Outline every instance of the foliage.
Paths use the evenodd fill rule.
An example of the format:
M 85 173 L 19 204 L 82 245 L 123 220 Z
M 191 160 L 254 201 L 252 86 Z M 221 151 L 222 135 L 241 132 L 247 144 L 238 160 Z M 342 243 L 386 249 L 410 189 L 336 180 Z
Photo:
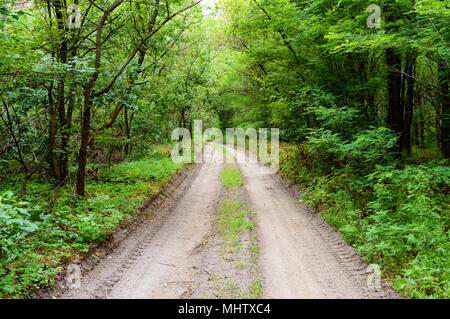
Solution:
M 115 166 L 110 169 L 103 172 L 100 176 L 120 181 L 135 180 L 147 180 L 152 179 L 158 181 L 167 181 L 175 171 L 179 170 L 180 166 L 172 161 L 170 157 L 164 156 L 166 157 L 147 157 L 138 161 L 124 162 Z
M 303 200 L 314 207 L 322 208 L 324 218 L 332 225 L 336 226 L 347 241 L 355 246 L 360 254 L 370 263 L 377 263 L 382 267 L 385 278 L 393 282 L 394 287 L 406 296 L 414 298 L 449 298 L 448 289 L 449 275 L 447 266 L 450 256 L 448 231 L 450 220 L 448 213 L 449 206 L 448 195 L 450 180 L 450 170 L 445 162 L 432 162 L 418 166 L 407 165 L 401 168 L 391 167 L 392 162 L 381 165 L 377 164 L 368 171 L 367 164 L 360 160 L 357 152 L 354 159 L 351 152 L 347 154 L 341 168 L 325 173 L 320 162 L 306 158 L 305 154 L 314 154 L 320 150 L 314 150 L 317 144 L 306 144 L 301 147 L 308 150 L 300 153 L 296 147 L 284 145 L 282 149 L 281 168 L 283 174 L 304 186 Z M 308 167 L 304 165 L 305 161 L 309 163 Z M 361 172 L 370 172 L 364 176 Z M 377 154 L 379 150 L 371 150 Z
M 221 203 L 218 215 L 217 216 L 218 232 L 223 237 L 224 243 L 224 248 L 226 252 L 235 253 L 239 252 L 242 237 L 248 230 L 253 230 L 254 226 L 249 217 L 249 208 L 240 202 L 239 195 L 230 193 Z M 236 191 L 242 188 L 242 179 L 239 170 L 231 165 L 227 165 L 221 172 L 222 180 L 222 185 L 230 191 Z
M 87 185 L 87 199 L 79 200 L 72 196 L 72 187 L 65 187 L 51 191 L 51 185 L 41 185 L 36 181 L 28 188 L 34 192 L 25 197 L 27 201 L 20 200 L 12 191 L 4 192 L 0 198 L 0 246 L 1 250 L 0 263 L 0 298 L 29 296 L 33 290 L 53 284 L 62 264 L 70 262 L 77 255 L 87 252 L 95 243 L 104 241 L 122 224 L 126 223 L 139 212 L 144 203 L 149 196 L 158 192 L 162 184 L 167 182 L 170 177 L 180 169 L 167 157 L 146 155 L 145 159 L 135 162 L 129 162 L 114 166 L 109 170 L 100 171 L 98 175 L 112 177 L 127 176 L 128 182 L 120 184 L 89 181 Z
M 224 239 L 224 246 L 227 251 L 234 252 L 239 249 L 239 245 L 242 235 L 248 230 L 253 228 L 253 225 L 248 220 L 248 208 L 241 205 L 237 198 L 232 198 L 230 199 L 226 199 L 222 202 L 219 214 L 217 218 L 218 224 L 218 230 Z
M 187 0 L 147 1 L 113 1 L 79 2 L 81 26 L 73 30 L 67 23 L 72 1 L 33 1 L 33 7 L 22 7 L 13 0 L 0 0 L 0 237 L 2 252 L 0 259 L 0 295 L 18 297 L 51 283 L 60 264 L 79 252 L 86 251 L 92 243 L 104 239 L 137 211 L 148 193 L 153 193 L 180 168 L 169 159 L 172 130 L 181 126 L 192 132 L 193 120 L 202 119 L 205 127 L 279 128 L 284 145 L 280 154 L 281 173 L 305 187 L 304 200 L 324 210 L 324 216 L 370 261 L 381 265 L 386 277 L 394 282 L 397 289 L 409 297 L 448 297 L 448 160 L 450 156 L 449 21 L 448 0 L 380 0 L 381 18 L 380 28 L 370 28 L 367 21 L 372 19 L 369 0 L 217 0 L 215 9 L 207 12 L 196 2 Z M 243 184 L 235 169 L 227 167 L 221 178 L 233 191 Z

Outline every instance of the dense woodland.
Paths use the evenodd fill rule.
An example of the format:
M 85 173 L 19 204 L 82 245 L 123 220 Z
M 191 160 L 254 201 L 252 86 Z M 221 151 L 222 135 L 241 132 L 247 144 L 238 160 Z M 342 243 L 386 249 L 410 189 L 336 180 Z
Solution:
M 450 78 L 450 13 L 448 0 L 376 0 L 381 9 L 381 21 L 377 21 L 369 7 L 375 1 L 355 0 L 220 0 L 210 9 L 192 0 L 131 1 L 111 0 L 50 0 L 20 1 L 0 0 L 0 297 L 29 297 L 33 290 L 53 284 L 60 266 L 104 239 L 119 225 L 129 221 L 146 199 L 183 168 L 169 160 L 172 130 L 179 127 L 191 129 L 194 120 L 203 119 L 204 127 L 281 128 L 281 174 L 300 185 L 304 193 L 302 200 L 317 209 L 367 261 L 381 265 L 384 278 L 405 298 L 449 298 L 450 252 L 449 236 Z

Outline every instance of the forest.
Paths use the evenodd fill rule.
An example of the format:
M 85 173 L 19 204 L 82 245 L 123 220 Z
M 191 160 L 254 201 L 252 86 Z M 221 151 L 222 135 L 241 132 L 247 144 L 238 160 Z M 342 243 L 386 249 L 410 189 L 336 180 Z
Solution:
M 115 230 L 133 219 L 147 200 L 186 167 L 171 160 L 172 130 L 182 127 L 192 131 L 194 120 L 202 120 L 204 128 L 280 128 L 280 175 L 299 186 L 303 194 L 300 201 L 321 212 L 323 217 L 367 263 L 380 265 L 385 281 L 404 298 L 450 298 L 450 216 L 449 203 L 450 181 L 450 64 L 450 3 L 444 0 L 222 0 L 208 2 L 192 0 L 44 0 L 24 1 L 0 0 L 0 298 L 29 298 L 36 290 L 54 285 L 62 266 L 76 261 L 98 243 L 107 240 Z

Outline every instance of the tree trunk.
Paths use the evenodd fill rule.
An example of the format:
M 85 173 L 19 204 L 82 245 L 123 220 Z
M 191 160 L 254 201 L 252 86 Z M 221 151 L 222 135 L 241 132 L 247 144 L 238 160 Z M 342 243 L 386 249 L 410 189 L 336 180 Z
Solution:
M 81 133 L 81 143 L 78 162 L 79 164 L 77 178 L 77 184 L 76 188 L 78 196 L 85 196 L 85 178 L 87 159 L 87 152 L 89 141 L 90 126 L 91 114 L 92 98 L 90 89 L 84 94 L 84 100 L 83 117 Z
M 127 156 L 129 153 L 129 144 L 130 134 L 128 118 L 128 110 L 126 106 L 124 106 L 124 134 L 127 140 L 124 146 L 124 156 Z
M 450 105 L 449 82 L 449 73 L 447 68 L 443 65 L 439 65 L 438 72 L 438 79 L 440 91 L 439 99 L 440 101 L 442 116 L 441 114 L 442 124 L 442 152 L 445 158 L 450 158 Z
M 70 87 L 69 98 L 67 112 L 65 121 L 65 125 L 62 130 L 61 147 L 62 151 L 61 158 L 61 170 L 62 180 L 66 179 L 68 175 L 68 165 L 70 153 L 69 144 L 72 125 L 73 112 L 75 105 L 75 98 L 73 93 L 73 89 L 74 88 Z
M 411 127 L 413 118 L 414 102 L 415 73 L 416 63 L 416 56 L 412 53 L 408 53 L 406 59 L 406 71 L 404 77 L 406 77 L 406 83 L 404 105 L 405 109 L 404 126 L 403 138 L 402 147 L 403 147 L 402 151 L 409 155 L 411 154 Z
M 435 104 L 436 113 L 436 117 L 435 124 L 436 132 L 437 148 L 440 150 L 442 150 L 442 145 L 443 147 L 442 140 L 442 134 L 441 115 L 442 113 L 441 106 L 442 105 L 438 104 L 436 106 Z
M 418 141 L 418 144 L 419 148 L 424 149 L 425 145 L 424 136 L 424 127 L 425 125 L 424 116 L 423 112 L 424 113 L 423 109 L 420 109 L 419 111 L 418 118 L 417 129 L 418 133 L 417 137 Z
M 66 127 L 66 115 L 65 92 L 66 85 L 65 80 L 65 74 L 63 73 L 59 75 L 56 100 L 56 110 L 58 118 L 56 125 L 55 147 L 56 145 L 56 141 L 59 137 L 61 140 L 60 148 L 57 154 L 55 154 L 54 165 L 55 177 L 60 181 L 64 180 L 67 177 L 62 166 L 62 162 L 67 153 L 67 146 L 63 145 L 67 134 Z M 68 43 L 64 18 L 65 12 L 67 9 L 65 1 L 54 1 L 55 12 L 58 30 L 62 38 L 61 43 L 58 49 L 58 62 L 66 64 L 68 59 Z
M 404 112 L 401 100 L 401 96 L 402 78 L 400 70 L 401 70 L 401 55 L 391 48 L 386 49 L 386 59 L 388 70 L 388 117 L 389 115 L 388 121 L 390 128 L 396 133 L 403 135 L 404 129 L 403 121 L 404 117 Z M 399 140 L 399 144 L 397 150 L 399 152 L 402 148 L 402 143 L 403 139 L 402 136 Z
M 50 162 L 49 164 L 51 171 L 52 176 L 58 179 L 58 174 L 60 171 L 59 166 L 59 162 L 57 156 L 56 150 L 57 146 L 57 117 L 55 109 L 55 105 L 53 99 L 53 84 L 51 84 L 48 91 L 49 109 L 49 146 L 48 150 L 50 158 Z
M 22 179 L 22 183 L 21 194 L 23 196 L 27 195 L 27 174 L 25 171 Z
M 66 179 L 68 175 L 68 167 L 69 159 L 71 152 L 69 145 L 71 134 L 73 114 L 73 109 L 74 111 L 76 101 L 75 96 L 73 82 L 69 86 L 67 94 L 68 94 L 67 112 L 65 112 L 64 123 L 61 128 L 62 135 L 61 140 L 61 148 L 62 152 L 60 162 L 61 160 L 61 172 L 62 180 Z M 77 43 L 72 43 L 72 47 L 70 51 L 71 56 L 76 58 L 77 52 L 77 48 L 76 44 Z M 73 33 L 72 38 L 73 42 L 75 42 L 75 33 Z M 76 5 L 79 1 L 75 1 Z
M 84 197 L 85 195 L 85 181 L 87 158 L 87 154 L 89 141 L 91 114 L 91 109 L 94 97 L 94 88 L 99 76 L 99 70 L 101 65 L 102 51 L 102 34 L 104 25 L 109 15 L 124 1 L 116 0 L 104 13 L 97 26 L 95 61 L 94 65 L 96 70 L 87 84 L 83 87 L 84 91 L 84 99 L 83 116 L 81 128 L 81 142 L 78 163 L 78 167 L 76 191 L 78 195 Z M 103 90 L 106 94 L 113 85 L 115 80 L 113 80 L 108 87 L 109 88 Z M 125 70 L 124 66 L 119 73 L 119 75 Z M 131 61 L 131 57 L 128 61 Z M 102 94 L 98 94 L 99 97 Z

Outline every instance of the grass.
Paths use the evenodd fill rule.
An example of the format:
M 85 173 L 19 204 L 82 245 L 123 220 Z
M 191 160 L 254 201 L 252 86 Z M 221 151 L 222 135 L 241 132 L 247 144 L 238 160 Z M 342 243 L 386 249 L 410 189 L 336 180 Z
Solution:
M 449 284 L 450 280 L 450 243 L 448 230 L 450 225 L 448 193 L 450 178 L 450 169 L 447 163 L 435 160 L 419 165 L 398 163 L 380 164 L 362 175 L 359 166 L 348 165 L 339 170 L 335 169 L 330 173 L 325 173 L 319 165 L 327 163 L 310 158 L 314 148 L 305 146 L 300 147 L 284 144 L 281 149 L 280 155 L 281 173 L 303 187 L 302 201 L 315 208 L 320 209 L 325 220 L 337 229 L 346 241 L 357 249 L 358 253 L 370 264 L 377 264 L 381 267 L 383 276 L 404 298 L 450 298 Z
M 229 281 L 226 281 L 216 278 L 216 287 L 219 287 L 217 291 L 222 291 L 218 294 L 222 297 L 235 298 L 256 299 L 261 297 L 262 293 L 262 287 L 257 276 L 256 256 L 258 252 L 258 247 L 255 240 L 255 234 L 253 231 L 255 227 L 250 218 L 249 207 L 240 202 L 238 192 L 243 186 L 239 169 L 228 164 L 221 173 L 221 177 L 222 185 L 228 190 L 225 198 L 221 203 L 216 219 L 217 223 L 217 230 L 223 242 L 222 248 L 224 256 L 230 254 L 234 255 L 237 261 L 236 267 L 243 270 L 253 268 L 251 272 L 255 274 L 253 281 L 249 286 L 238 289 L 236 285 Z M 245 248 L 243 238 L 249 231 L 250 235 L 248 246 L 249 251 Z
M 244 293 L 244 298 L 249 299 L 258 299 L 262 297 L 262 291 L 263 289 L 259 279 L 255 278 L 255 279 L 252 284 L 247 287 L 247 291 L 248 292 Z
M 236 190 L 242 187 L 242 178 L 240 173 L 239 170 L 231 165 L 227 165 L 221 173 L 221 179 L 223 186 L 230 190 Z
M 172 176 L 173 172 L 179 168 L 178 164 L 174 163 L 170 157 L 162 156 L 158 156 L 154 157 L 149 157 L 136 161 L 122 163 L 113 167 L 109 170 L 102 171 L 100 175 L 101 177 L 108 178 L 115 180 L 127 181 L 129 180 L 135 182 L 139 180 L 147 180 L 152 179 L 159 182 L 168 180 Z
M 253 226 L 249 220 L 248 216 L 249 214 L 249 209 L 240 203 L 236 195 L 226 198 L 222 201 L 219 213 L 217 216 L 218 228 L 219 233 L 223 236 L 225 245 L 229 251 L 234 252 L 238 246 L 243 233 L 253 228 Z M 240 189 L 242 186 L 242 178 L 238 168 L 234 167 L 231 165 L 227 165 L 221 172 L 221 179 L 222 185 L 230 191 L 234 191 Z
M 50 184 L 37 180 L 30 182 L 28 188 L 29 196 L 17 197 L 18 190 L 12 188 L 0 191 L 0 298 L 22 298 L 31 296 L 32 292 L 37 289 L 52 286 L 62 265 L 75 262 L 95 244 L 104 241 L 121 225 L 125 224 L 141 212 L 141 208 L 151 195 L 158 193 L 160 189 L 175 173 L 180 171 L 182 167 L 173 163 L 167 155 L 158 153 L 145 156 L 135 161 L 126 162 L 108 169 L 99 169 L 98 176 L 105 179 L 118 180 L 126 180 L 126 183 L 104 183 L 87 179 L 86 189 L 87 197 L 82 200 L 75 199 L 73 185 L 68 185 L 55 190 Z
M 251 284 L 246 287 L 239 289 L 237 284 L 232 281 L 228 278 L 214 274 L 211 274 L 208 280 L 213 283 L 213 295 L 218 298 L 223 299 L 258 299 L 262 297 L 262 291 L 263 289 L 259 279 L 255 278 Z M 197 299 L 208 299 L 205 292 Z
M 241 205 L 241 204 L 237 198 L 225 199 L 222 201 L 218 216 L 217 215 L 218 229 L 219 233 L 221 234 L 224 240 L 224 247 L 227 252 L 234 253 L 239 250 L 239 246 L 241 238 L 245 232 L 254 228 L 254 225 L 249 220 L 248 216 L 249 212 L 248 207 Z

